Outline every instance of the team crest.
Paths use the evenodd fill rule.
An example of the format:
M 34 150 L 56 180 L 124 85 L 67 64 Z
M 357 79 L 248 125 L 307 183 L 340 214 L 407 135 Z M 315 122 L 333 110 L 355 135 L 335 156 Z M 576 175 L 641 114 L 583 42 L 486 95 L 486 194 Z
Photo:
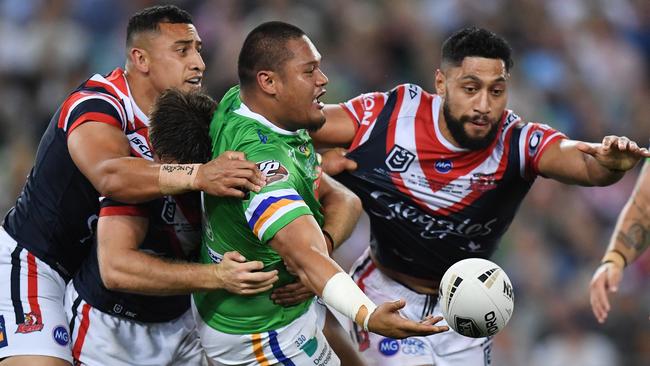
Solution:
M 287 181 L 290 175 L 288 171 L 279 161 L 275 160 L 269 160 L 257 163 L 258 168 L 267 179 L 267 186 L 274 183 Z
M 44 326 L 41 318 L 41 314 L 33 312 L 23 314 L 25 321 L 21 324 L 18 324 L 17 328 L 16 333 L 22 333 L 24 334 L 42 330 Z
M 395 172 L 405 172 L 415 158 L 415 155 L 408 150 L 396 144 L 391 150 L 385 162 L 390 171 Z

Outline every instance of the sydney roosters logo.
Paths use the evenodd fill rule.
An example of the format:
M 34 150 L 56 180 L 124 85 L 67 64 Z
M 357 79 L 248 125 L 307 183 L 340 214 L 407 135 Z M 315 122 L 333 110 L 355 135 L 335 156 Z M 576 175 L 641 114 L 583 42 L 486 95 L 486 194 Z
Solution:
M 41 314 L 33 312 L 24 314 L 25 321 L 21 324 L 18 324 L 17 328 L 16 333 L 30 333 L 36 331 L 41 331 L 44 326 L 41 318 Z

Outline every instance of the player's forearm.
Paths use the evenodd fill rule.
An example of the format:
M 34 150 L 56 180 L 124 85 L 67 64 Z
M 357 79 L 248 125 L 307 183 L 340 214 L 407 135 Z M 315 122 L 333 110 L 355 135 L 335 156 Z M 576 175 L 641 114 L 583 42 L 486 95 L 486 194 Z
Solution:
M 163 165 L 139 158 L 125 157 L 105 161 L 101 164 L 98 176 L 102 177 L 96 185 L 96 189 L 104 196 L 125 203 L 140 203 L 161 197 L 166 194 L 177 194 L 186 192 L 193 189 L 194 178 L 198 172 L 199 164 L 167 164 Z
M 624 208 L 619 216 L 606 253 L 616 253 L 624 259 L 624 265 L 631 263 L 639 257 L 650 245 L 650 199 L 647 184 L 642 186 L 640 181 L 635 191 L 626 204 Z
M 585 161 L 585 176 L 584 182 L 580 182 L 581 185 L 586 186 L 607 186 L 615 183 L 623 177 L 625 173 L 624 171 L 616 170 L 612 170 L 605 167 L 598 163 L 596 159 L 589 155 L 583 153 Z
M 217 277 L 214 265 L 183 262 L 174 262 L 170 260 L 161 258 L 136 250 L 131 250 L 125 253 L 114 255 L 121 260 L 115 260 L 100 264 L 100 273 L 105 286 L 111 290 L 149 295 L 169 295 L 186 294 L 197 291 L 203 291 L 221 288 L 221 283 Z
M 336 183 L 338 186 L 326 195 L 321 198 L 322 209 L 324 216 L 324 224 L 322 229 L 331 235 L 333 243 L 333 249 L 335 249 L 348 239 L 356 225 L 362 210 L 362 205 L 360 199 L 350 191 L 338 183 Z M 343 187 L 343 189 L 338 188 Z

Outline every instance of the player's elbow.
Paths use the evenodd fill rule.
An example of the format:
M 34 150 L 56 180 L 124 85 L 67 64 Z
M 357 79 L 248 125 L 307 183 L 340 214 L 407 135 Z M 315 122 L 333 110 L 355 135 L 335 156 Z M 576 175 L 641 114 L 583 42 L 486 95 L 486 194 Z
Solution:
M 114 291 L 128 290 L 124 283 L 123 279 L 124 277 L 121 272 L 118 265 L 113 261 L 110 260 L 106 261 L 100 261 L 99 265 L 100 275 L 103 284 L 106 289 Z

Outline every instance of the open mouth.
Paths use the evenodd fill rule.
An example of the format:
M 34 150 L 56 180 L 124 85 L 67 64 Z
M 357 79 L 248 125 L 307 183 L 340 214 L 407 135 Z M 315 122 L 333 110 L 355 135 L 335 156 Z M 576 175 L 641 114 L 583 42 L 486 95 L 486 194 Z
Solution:
M 326 90 L 324 89 L 313 99 L 313 103 L 316 104 L 319 109 L 325 108 L 324 107 L 324 103 L 319 100 L 326 92 Z
M 192 86 L 199 87 L 201 86 L 202 76 L 197 76 L 186 80 L 185 82 L 192 85 Z

